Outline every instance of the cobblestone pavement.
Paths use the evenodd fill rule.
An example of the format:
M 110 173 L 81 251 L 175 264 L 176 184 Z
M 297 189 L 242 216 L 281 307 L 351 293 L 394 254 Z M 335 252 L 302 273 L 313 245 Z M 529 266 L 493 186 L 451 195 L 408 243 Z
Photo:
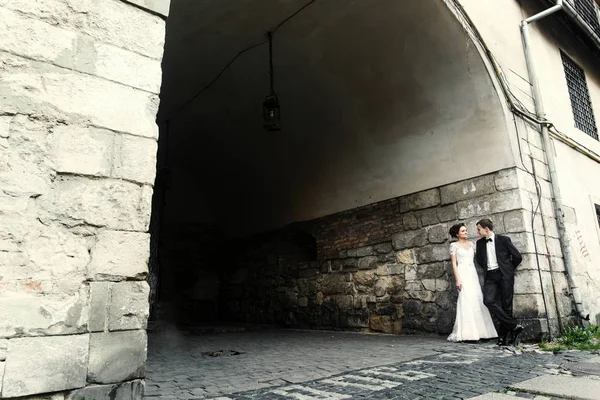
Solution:
M 164 333 L 150 335 L 146 379 L 146 400 L 170 399 L 271 400 L 418 399 L 452 399 L 473 397 L 483 393 L 503 390 L 512 384 L 545 374 L 556 373 L 562 363 L 586 358 L 587 354 L 578 352 L 555 355 L 534 353 L 516 354 L 489 343 L 477 344 L 453 344 L 438 336 L 397 336 L 315 331 L 279 330 L 265 330 L 250 332 L 191 335 Z M 202 354 L 221 350 L 242 352 L 238 355 L 214 357 Z

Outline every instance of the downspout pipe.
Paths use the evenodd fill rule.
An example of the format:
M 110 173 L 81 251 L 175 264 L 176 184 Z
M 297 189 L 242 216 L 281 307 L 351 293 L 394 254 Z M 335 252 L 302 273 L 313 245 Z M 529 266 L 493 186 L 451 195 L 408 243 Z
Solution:
M 555 212 L 558 226 L 559 238 L 565 266 L 569 286 L 573 296 L 578 317 L 585 321 L 589 320 L 589 313 L 585 312 L 582 301 L 581 293 L 574 279 L 574 271 L 573 258 L 564 219 L 562 196 L 558 181 L 554 151 L 551 146 L 551 142 L 548 127 L 549 123 L 543 122 L 541 124 L 542 141 L 547 160 L 550 177 L 550 181 L 554 198 Z M 522 39 L 528 73 L 532 87 L 533 97 L 537 117 L 541 121 L 547 121 L 534 60 L 531 51 L 528 25 L 564 9 L 572 18 L 574 16 L 565 4 L 564 0 L 557 0 L 554 6 L 531 17 L 526 19 L 521 22 L 521 29 Z

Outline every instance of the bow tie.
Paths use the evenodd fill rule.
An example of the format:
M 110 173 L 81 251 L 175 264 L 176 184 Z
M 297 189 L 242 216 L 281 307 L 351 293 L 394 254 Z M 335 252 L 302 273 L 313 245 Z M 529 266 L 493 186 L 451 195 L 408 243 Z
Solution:
M 488 238 L 487 237 L 486 242 L 493 242 L 493 239 L 492 238 Z

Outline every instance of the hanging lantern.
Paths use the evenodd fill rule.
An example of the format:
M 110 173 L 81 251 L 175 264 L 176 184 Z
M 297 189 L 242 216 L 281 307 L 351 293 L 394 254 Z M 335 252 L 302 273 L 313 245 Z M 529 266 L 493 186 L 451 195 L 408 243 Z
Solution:
M 277 131 L 281 130 L 280 123 L 280 109 L 278 97 L 274 90 L 274 79 L 273 56 L 273 42 L 272 38 L 273 36 L 272 32 L 268 32 L 269 50 L 269 62 L 270 84 L 270 94 L 265 99 L 263 103 L 263 108 L 264 128 L 269 131 Z
M 280 108 L 278 98 L 276 94 L 271 94 L 266 97 L 263 103 L 264 128 L 269 131 L 280 131 Z

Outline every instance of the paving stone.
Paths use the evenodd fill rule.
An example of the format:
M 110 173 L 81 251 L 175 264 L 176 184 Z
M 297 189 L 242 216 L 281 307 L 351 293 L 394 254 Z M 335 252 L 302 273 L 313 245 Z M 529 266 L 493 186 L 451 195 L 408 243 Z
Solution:
M 147 384 L 151 386 L 158 375 L 170 376 L 173 382 L 184 370 L 189 379 L 186 387 L 183 382 L 174 392 L 185 391 L 189 392 L 201 383 L 210 399 L 225 397 L 231 400 L 264 399 L 385 399 L 462 398 L 473 397 L 492 391 L 499 391 L 521 381 L 544 374 L 549 370 L 539 367 L 550 363 L 559 365 L 567 360 L 584 361 L 592 357 L 586 353 L 552 355 L 523 351 L 521 355 L 503 351 L 491 342 L 471 345 L 451 343 L 440 337 L 418 336 L 365 335 L 344 332 L 268 331 L 262 332 L 195 336 L 185 336 L 175 332 L 162 336 L 150 335 Z M 249 352 L 238 356 L 219 359 L 198 357 L 197 354 L 212 348 L 232 348 Z M 285 396 L 274 392 L 279 388 L 292 387 Z M 318 395 L 308 389 L 329 393 L 326 397 Z M 160 387 L 161 395 L 168 394 Z

